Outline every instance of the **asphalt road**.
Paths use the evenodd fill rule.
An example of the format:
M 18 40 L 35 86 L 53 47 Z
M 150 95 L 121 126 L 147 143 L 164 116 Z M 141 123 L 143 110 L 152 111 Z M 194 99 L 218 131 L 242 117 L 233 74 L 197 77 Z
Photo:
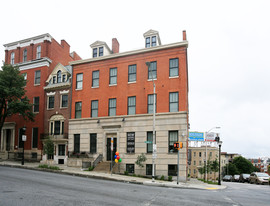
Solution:
M 136 205 L 142 205 L 146 206 L 155 205 L 184 205 L 192 206 L 194 205 L 207 206 L 211 205 L 215 206 L 219 205 L 224 206 L 230 205 L 237 206 L 247 205 L 254 206 L 265 206 L 270 205 L 269 199 L 270 191 L 270 186 L 252 185 L 237 183 L 224 183 L 229 187 L 224 190 L 207 190 L 185 189 L 156 187 L 94 179 L 66 175 L 30 170 L 16 168 L 4 167 L 0 166 L 0 205 L 7 206 L 20 205 L 18 206 L 41 205 L 107 205 L 127 206 Z

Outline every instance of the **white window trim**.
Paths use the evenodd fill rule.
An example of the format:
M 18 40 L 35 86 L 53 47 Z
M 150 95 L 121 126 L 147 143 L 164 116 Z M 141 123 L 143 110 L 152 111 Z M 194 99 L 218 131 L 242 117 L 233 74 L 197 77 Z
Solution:
M 63 95 L 67 95 L 67 93 L 62 94 L 60 93 L 61 94 L 60 103 L 60 108 L 68 108 L 68 104 L 66 107 L 62 107 L 62 97 Z M 68 98 L 68 100 L 69 100 L 69 99 Z
M 54 97 L 56 96 L 54 95 L 50 95 L 46 94 L 48 95 L 47 100 L 47 110 L 53 110 L 55 107 L 55 97 L 54 100 L 54 107 L 53 108 L 49 108 L 49 97 L 55 96 Z M 55 95 L 55 92 L 54 93 Z

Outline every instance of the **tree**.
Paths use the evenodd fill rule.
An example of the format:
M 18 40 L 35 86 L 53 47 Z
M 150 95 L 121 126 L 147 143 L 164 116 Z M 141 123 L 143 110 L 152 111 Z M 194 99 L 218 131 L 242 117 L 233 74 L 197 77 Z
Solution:
M 215 159 L 215 160 L 211 162 L 211 171 L 215 172 L 214 173 L 214 180 L 216 180 L 216 172 L 220 171 L 219 170 L 219 163 L 217 159 Z
M 227 165 L 228 169 L 227 167 L 228 171 L 228 174 L 231 175 L 240 174 L 238 169 L 235 164 L 231 163 L 230 163 Z
M 233 159 L 233 163 L 236 167 L 239 173 L 237 174 L 245 173 L 249 174 L 257 170 L 255 168 L 250 161 L 245 158 L 241 156 L 238 157 L 236 157 Z
M 144 166 L 142 163 L 146 161 L 148 159 L 146 157 L 143 153 L 137 157 L 137 161 L 135 162 L 139 167 L 143 168 Z
M 34 114 L 32 111 L 32 105 L 29 100 L 25 95 L 26 91 L 24 87 L 26 86 L 26 80 L 24 80 L 24 78 L 20 73 L 19 69 L 18 68 L 11 65 L 4 64 L 4 66 L 2 66 L 2 70 L 0 70 L 0 131 L 1 131 L 5 121 L 6 117 L 10 116 L 14 114 L 21 114 L 24 119 L 34 121 Z
M 47 155 L 47 159 L 53 159 L 54 151 L 54 144 L 51 137 L 49 136 L 44 142 L 44 147 L 43 147 L 45 155 L 46 153 Z

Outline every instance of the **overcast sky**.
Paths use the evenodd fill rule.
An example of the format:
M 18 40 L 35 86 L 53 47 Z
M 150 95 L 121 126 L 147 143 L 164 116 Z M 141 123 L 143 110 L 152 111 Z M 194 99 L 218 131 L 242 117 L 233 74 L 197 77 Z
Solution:
M 120 44 L 120 52 L 128 51 L 145 47 L 143 33 L 151 29 L 159 31 L 162 44 L 168 44 L 182 41 L 182 30 L 186 30 L 189 43 L 188 53 L 189 83 L 189 91 L 190 131 L 205 132 L 218 125 L 221 129 L 212 131 L 219 132 L 223 142 L 222 151 L 232 153 L 238 153 L 248 158 L 270 156 L 270 137 L 268 133 L 270 129 L 270 85 L 269 81 L 270 75 L 270 1 L 266 0 L 238 0 L 214 1 L 170 0 L 165 1 L 151 0 L 137 1 L 121 0 L 90 1 L 50 0 L 45 1 L 31 0 L 12 0 L 0 2 L 0 18 L 1 24 L 0 45 L 47 33 L 51 34 L 58 42 L 64 38 L 71 46 L 71 51 L 75 51 L 84 59 L 90 57 L 90 44 L 97 40 L 104 41 L 111 47 L 111 38 L 117 38 Z M 4 49 L 3 45 L 0 54 L 0 60 L 4 60 Z

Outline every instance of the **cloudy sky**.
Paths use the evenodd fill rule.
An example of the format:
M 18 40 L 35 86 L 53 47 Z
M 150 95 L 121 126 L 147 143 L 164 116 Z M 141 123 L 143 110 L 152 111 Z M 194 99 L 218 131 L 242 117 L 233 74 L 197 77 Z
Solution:
M 1 24 L 0 45 L 42 34 L 49 33 L 58 41 L 65 39 L 71 46 L 71 50 L 76 52 L 83 58 L 90 58 L 90 49 L 89 45 L 97 40 L 105 41 L 110 47 L 112 38 L 116 37 L 120 43 L 120 52 L 143 48 L 144 44 L 143 33 L 151 29 L 159 31 L 162 44 L 167 44 L 182 41 L 182 30 L 186 30 L 189 43 L 188 55 L 189 67 L 189 83 L 190 131 L 205 132 L 218 125 L 221 129 L 212 131 L 219 132 L 223 142 L 222 151 L 233 153 L 238 153 L 246 157 L 257 157 L 270 156 L 270 138 L 268 134 L 270 127 L 269 117 L 270 113 L 270 85 L 269 81 L 270 75 L 270 0 L 228 0 L 220 1 L 170 0 L 166 1 L 152 0 L 137 1 L 123 0 L 108 1 L 70 0 L 49 0 L 45 1 L 31 0 L 11 0 L 0 2 L 0 18 Z M 3 45 L 0 54 L 0 60 L 4 60 L 4 49 Z

